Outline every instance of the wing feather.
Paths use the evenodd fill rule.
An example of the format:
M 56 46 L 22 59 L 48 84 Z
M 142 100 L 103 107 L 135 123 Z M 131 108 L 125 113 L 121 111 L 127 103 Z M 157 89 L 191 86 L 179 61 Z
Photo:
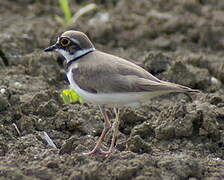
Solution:
M 121 58 L 97 51 L 93 54 L 89 54 L 79 60 L 78 67 L 72 68 L 73 78 L 80 88 L 92 93 L 120 93 L 137 92 L 156 91 L 179 92 L 186 92 L 192 90 L 192 89 L 172 83 L 161 81 L 142 68 L 132 63 Z

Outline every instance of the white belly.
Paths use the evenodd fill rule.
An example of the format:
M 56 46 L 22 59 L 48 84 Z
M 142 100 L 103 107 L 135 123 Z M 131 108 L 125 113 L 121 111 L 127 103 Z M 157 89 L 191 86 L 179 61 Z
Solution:
M 138 106 L 143 103 L 154 97 L 160 95 L 154 92 L 153 93 L 149 92 L 141 92 L 121 93 L 103 93 L 99 94 L 91 93 L 82 89 L 77 85 L 72 77 L 72 75 L 71 68 L 67 74 L 67 76 L 69 81 L 72 89 L 80 96 L 86 101 L 96 104 L 101 105 L 106 105 L 112 107 L 134 106 L 134 107 Z

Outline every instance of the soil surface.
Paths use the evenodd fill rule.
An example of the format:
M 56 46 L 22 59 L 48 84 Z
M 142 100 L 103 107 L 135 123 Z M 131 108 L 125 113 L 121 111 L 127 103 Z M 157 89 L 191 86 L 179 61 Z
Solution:
M 218 0 L 111 0 L 106 1 L 100 0 L 95 1 L 97 8 L 81 16 L 71 25 L 66 27 L 61 25 L 58 17 L 64 17 L 56 1 L 33 0 L 25 1 L 21 0 L 7 1 L 1 0 L 0 5 L 0 171 L 0 180 L 127 180 L 152 180 L 215 180 L 224 179 L 224 30 L 224 1 Z M 138 109 L 129 109 L 122 118 L 116 150 L 110 157 L 106 158 L 99 154 L 92 156 L 86 156 L 82 154 L 94 147 L 103 127 L 103 120 L 96 105 L 75 103 L 69 104 L 63 104 L 59 94 L 64 89 L 68 88 L 65 78 L 62 58 L 55 54 L 46 53 L 42 50 L 53 43 L 58 35 L 68 29 L 72 29 L 85 32 L 93 42 L 97 49 L 129 59 L 143 67 L 156 76 L 161 79 L 185 85 L 203 91 L 199 94 L 189 97 L 182 94 L 173 94 L 151 100 L 145 105 Z M 70 1 L 71 10 L 74 14 L 87 5 L 85 1 Z M 105 150 L 110 146 L 111 131 L 104 145 Z

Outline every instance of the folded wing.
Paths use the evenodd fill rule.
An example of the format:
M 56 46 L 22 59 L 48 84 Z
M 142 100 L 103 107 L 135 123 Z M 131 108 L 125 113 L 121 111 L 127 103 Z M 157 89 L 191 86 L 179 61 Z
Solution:
M 139 92 L 143 92 L 150 91 L 148 92 L 161 91 L 167 91 L 167 93 L 172 92 L 196 92 L 196 91 L 184 86 L 179 85 L 159 80 L 148 72 L 135 64 L 118 57 L 110 55 L 105 53 L 99 52 L 94 52 L 94 60 L 90 59 L 93 56 L 86 57 L 80 60 L 78 67 L 72 69 L 74 81 L 83 89 L 89 92 L 94 93 L 118 93 Z

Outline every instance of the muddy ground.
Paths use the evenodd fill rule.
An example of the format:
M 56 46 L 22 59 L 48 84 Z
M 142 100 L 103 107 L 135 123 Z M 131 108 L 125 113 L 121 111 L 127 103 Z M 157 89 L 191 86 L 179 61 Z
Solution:
M 75 23 L 68 27 L 64 27 L 56 20 L 56 16 L 62 16 L 62 11 L 58 8 L 57 1 L 28 0 L 0 1 L 0 180 L 68 180 L 122 180 L 129 179 L 143 180 L 147 179 L 158 180 L 198 180 L 202 179 L 209 180 L 224 179 L 224 50 L 224 1 L 218 0 L 134 0 L 109 1 L 96 0 L 97 8 L 78 19 Z M 60 91 L 68 87 L 62 66 L 62 60 L 54 54 L 42 52 L 44 48 L 54 41 L 55 37 L 67 29 L 73 29 L 85 32 L 95 44 L 96 48 L 134 61 L 156 76 L 162 79 L 182 84 L 203 91 L 199 94 L 192 97 L 192 101 L 186 96 L 181 94 L 171 95 L 154 99 L 147 104 L 138 109 L 130 109 L 122 118 L 116 152 L 108 158 L 98 155 L 91 157 L 81 154 L 93 147 L 103 128 L 103 120 L 97 107 L 93 105 L 75 103 L 64 105 L 59 95 Z M 70 2 L 73 14 L 83 7 L 88 3 L 78 0 Z M 56 146 L 49 145 L 44 138 L 47 134 Z M 108 149 L 110 142 L 110 135 L 103 146 Z

